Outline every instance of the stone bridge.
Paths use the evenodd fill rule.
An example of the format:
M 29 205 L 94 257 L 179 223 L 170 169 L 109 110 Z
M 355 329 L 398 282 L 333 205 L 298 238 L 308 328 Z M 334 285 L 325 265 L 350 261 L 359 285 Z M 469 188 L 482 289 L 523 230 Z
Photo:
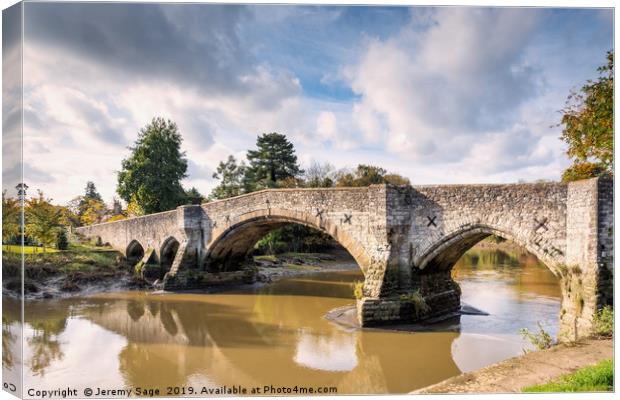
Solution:
M 560 280 L 563 296 L 560 317 L 560 337 L 565 340 L 591 332 L 593 316 L 597 309 L 613 302 L 613 181 L 596 178 L 567 184 L 555 183 L 480 185 L 401 186 L 381 185 L 359 188 L 271 189 L 199 205 L 181 206 L 174 210 L 125 220 L 77 228 L 78 233 L 108 244 L 136 262 L 159 266 L 166 288 L 173 289 L 205 286 L 216 279 L 251 278 L 252 273 L 240 268 L 255 243 L 269 231 L 291 223 L 302 224 L 328 233 L 354 257 L 364 274 L 363 298 L 357 301 L 359 321 L 366 326 L 388 323 L 407 322 L 458 312 L 460 305 L 460 288 L 451 277 L 451 269 L 464 252 L 489 235 L 494 234 L 512 240 L 538 257 Z

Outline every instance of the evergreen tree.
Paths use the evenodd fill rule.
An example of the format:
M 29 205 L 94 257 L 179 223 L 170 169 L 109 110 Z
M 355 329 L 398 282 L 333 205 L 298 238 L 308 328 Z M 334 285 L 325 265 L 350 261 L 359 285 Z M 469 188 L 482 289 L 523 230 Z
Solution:
M 65 229 L 60 229 L 58 232 L 56 244 L 56 248 L 59 250 L 65 250 L 67 249 L 69 244 L 67 236 L 66 231 Z
M 103 200 L 101 196 L 98 192 L 95 185 L 92 181 L 88 181 L 85 189 L 85 193 L 84 198 L 87 199 L 91 199 L 103 202 Z
M 243 162 L 238 164 L 234 156 L 230 155 L 226 162 L 220 162 L 215 172 L 212 176 L 216 179 L 220 180 L 220 184 L 216 187 L 213 190 L 209 196 L 209 199 L 223 199 L 240 195 L 244 193 L 244 178 L 246 171 L 246 167 Z
M 140 131 L 134 146 L 130 147 L 131 155 L 122 161 L 122 168 L 118 175 L 117 193 L 128 203 L 134 198 L 137 206 L 146 214 L 173 209 L 185 202 L 185 192 L 181 184 L 181 180 L 186 177 L 187 163 L 185 153 L 181 151 L 182 138 L 175 123 L 158 117 L 154 119 Z
M 245 177 L 245 181 L 246 189 L 256 190 L 278 186 L 278 182 L 297 177 L 303 173 L 298 164 L 293 144 L 283 135 L 274 132 L 258 136 L 256 144 L 258 149 L 247 151 L 247 157 L 249 164 Z

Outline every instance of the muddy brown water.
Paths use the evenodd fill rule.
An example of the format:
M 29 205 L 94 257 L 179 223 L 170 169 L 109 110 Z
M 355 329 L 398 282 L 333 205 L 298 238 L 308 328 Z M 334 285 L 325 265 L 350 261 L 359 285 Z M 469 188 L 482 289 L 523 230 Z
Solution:
M 346 329 L 323 318 L 329 310 L 352 303 L 352 283 L 363 278 L 359 270 L 331 271 L 284 279 L 266 286 L 213 294 L 157 294 L 145 292 L 114 292 L 79 298 L 28 301 L 26 305 L 23 358 L 26 370 L 25 389 L 55 389 L 67 386 L 78 389 L 80 395 L 87 388 L 98 389 L 159 389 L 161 394 L 207 394 L 203 389 L 240 385 L 248 390 L 268 387 L 285 394 L 295 394 L 294 389 L 336 388 L 338 394 L 357 393 L 405 393 L 522 353 L 529 344 L 518 335 L 519 328 L 535 329 L 539 320 L 553 335 L 557 334 L 560 292 L 557 279 L 530 254 L 476 249 L 468 251 L 452 272 L 462 289 L 462 302 L 485 311 L 490 315 L 466 315 L 435 325 L 433 331 L 415 333 L 384 330 L 362 330 Z M 17 318 L 20 304 L 5 298 L 3 325 L 5 335 L 3 365 L 14 373 L 20 355 L 14 352 L 18 343 Z

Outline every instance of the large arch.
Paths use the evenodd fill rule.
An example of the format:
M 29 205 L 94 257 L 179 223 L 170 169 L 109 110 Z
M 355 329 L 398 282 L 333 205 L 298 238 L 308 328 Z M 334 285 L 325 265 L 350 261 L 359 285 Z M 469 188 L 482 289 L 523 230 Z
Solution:
M 492 226 L 484 224 L 473 224 L 463 228 L 458 229 L 442 236 L 424 251 L 417 259 L 416 266 L 421 270 L 450 270 L 463 255 L 466 252 L 476 244 L 490 235 L 496 235 L 512 241 L 534 255 L 550 269 L 555 276 L 561 277 L 560 266 L 562 262 L 562 258 L 555 258 L 562 253 L 553 253 L 543 250 L 533 242 L 526 241 L 508 231 L 496 228 Z
M 328 234 L 350 253 L 365 275 L 370 263 L 370 258 L 363 247 L 345 231 L 329 220 L 320 216 L 314 216 L 308 213 L 283 209 L 263 209 L 250 212 L 242 215 L 225 228 L 215 229 L 208 245 L 205 257 L 205 265 L 208 270 L 225 270 L 236 265 L 244 260 L 257 241 L 271 231 L 292 223 L 303 225 L 322 231 Z
M 144 247 L 138 241 L 134 239 L 128 245 L 126 249 L 126 258 L 131 264 L 135 264 L 141 260 L 144 256 L 145 252 Z

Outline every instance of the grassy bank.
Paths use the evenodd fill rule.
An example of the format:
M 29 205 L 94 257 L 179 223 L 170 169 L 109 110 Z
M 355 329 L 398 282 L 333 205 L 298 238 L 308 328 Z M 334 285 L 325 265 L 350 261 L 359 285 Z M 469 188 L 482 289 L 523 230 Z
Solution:
M 60 251 L 54 248 L 48 248 L 33 246 L 24 246 L 23 249 L 24 254 L 52 253 Z M 21 253 L 21 246 L 17 245 L 3 245 L 2 248 L 3 254 L 7 252 L 15 255 Z
M 553 381 L 545 384 L 531 386 L 523 388 L 523 392 L 598 392 L 613 391 L 613 382 L 614 372 L 612 359 L 607 359 L 595 365 L 582 368 L 571 374 L 564 375 Z

